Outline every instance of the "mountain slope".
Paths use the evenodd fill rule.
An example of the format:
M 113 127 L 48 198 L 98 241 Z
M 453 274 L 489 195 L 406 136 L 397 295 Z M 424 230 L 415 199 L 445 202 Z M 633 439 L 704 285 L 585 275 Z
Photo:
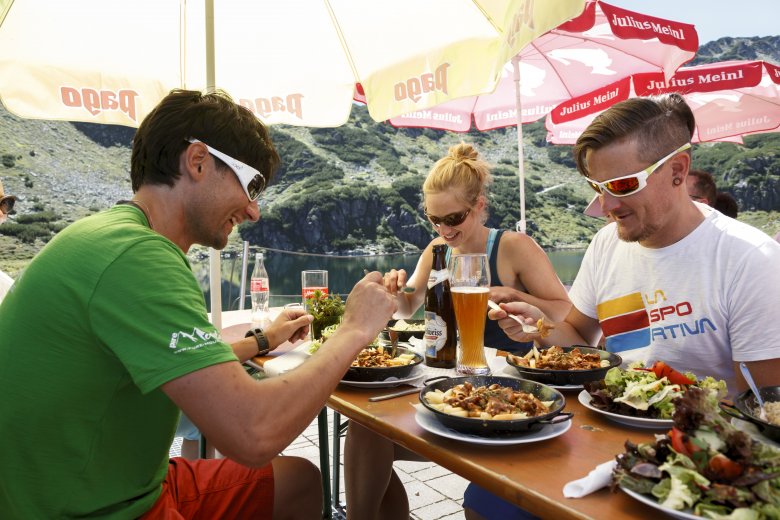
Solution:
M 349 124 L 331 130 L 273 126 L 271 132 L 283 161 L 272 186 L 261 199 L 262 220 L 257 224 L 243 224 L 233 240 L 244 238 L 257 245 L 286 250 L 345 253 L 414 250 L 427 244 L 433 233 L 421 209 L 421 185 L 432 164 L 447 152 L 448 147 L 462 140 L 473 144 L 494 167 L 494 182 L 490 189 L 489 226 L 513 229 L 519 216 L 518 165 L 515 128 L 462 134 L 416 129 L 398 129 L 369 119 L 365 107 L 355 105 Z M 68 223 L 130 197 L 129 164 L 133 129 L 90 124 L 19 119 L 0 108 L 0 176 L 7 192 L 19 196 L 16 212 L 0 230 L 0 268 L 15 276 L 52 235 Z M 529 233 L 544 247 L 584 247 L 601 222 L 581 215 L 592 193 L 575 171 L 569 147 L 547 145 L 542 122 L 523 126 Z M 708 144 L 695 147 L 694 158 L 697 167 L 714 173 L 719 188 L 730 192 L 738 199 L 742 213 L 740 218 L 773 234 L 780 229 L 780 133 L 746 138 L 746 146 Z M 726 59 L 766 59 L 780 64 L 780 37 L 758 38 L 725 38 L 702 45 L 696 63 Z

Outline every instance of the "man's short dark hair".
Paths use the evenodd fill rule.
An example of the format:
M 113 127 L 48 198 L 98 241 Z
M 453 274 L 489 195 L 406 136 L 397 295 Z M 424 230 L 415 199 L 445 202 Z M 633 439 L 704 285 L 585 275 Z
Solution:
M 205 94 L 199 91 L 176 89 L 166 96 L 144 119 L 134 137 L 131 161 L 131 174 L 132 188 L 135 193 L 144 184 L 173 186 L 180 175 L 179 160 L 181 154 L 189 144 L 187 139 L 195 138 L 224 153 L 255 168 L 263 174 L 268 186 L 280 161 L 267 129 L 248 109 L 235 103 L 227 93 L 221 91 Z M 215 157 L 215 164 L 227 168 L 222 161 Z
M 716 201 L 714 206 L 719 212 L 732 218 L 737 218 L 738 214 L 738 204 L 736 199 L 730 194 L 726 192 L 717 192 Z
M 717 196 L 717 190 L 715 182 L 711 174 L 702 170 L 690 170 L 688 175 L 695 178 L 694 186 L 700 196 L 707 199 L 709 205 L 714 207 Z
M 690 108 L 680 94 L 666 94 L 657 96 L 633 98 L 617 103 L 595 118 L 577 140 L 573 152 L 578 171 L 586 177 L 590 177 L 586 157 L 589 150 L 598 150 L 613 143 L 621 141 L 636 141 L 639 145 L 639 160 L 645 160 L 650 164 L 691 140 L 695 127 L 695 119 Z

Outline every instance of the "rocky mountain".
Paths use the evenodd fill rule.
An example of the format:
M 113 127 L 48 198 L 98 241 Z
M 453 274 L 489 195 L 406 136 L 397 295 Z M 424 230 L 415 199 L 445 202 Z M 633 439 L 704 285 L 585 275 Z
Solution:
M 435 130 L 401 129 L 371 120 L 363 106 L 355 105 L 349 123 L 333 130 L 273 126 L 272 135 L 283 161 L 272 185 L 261 199 L 261 222 L 242 225 L 233 240 L 245 239 L 264 247 L 294 251 L 351 253 L 413 250 L 425 246 L 433 234 L 422 212 L 420 187 L 431 165 L 446 152 L 448 147 L 462 140 L 473 144 L 494 167 L 488 225 L 513 229 L 519 216 L 518 164 L 515 128 L 455 135 Z M 16 212 L 0 229 L 0 269 L 15 275 L 56 231 L 69 223 L 131 196 L 128 170 L 133 129 L 92 124 L 20 119 L 0 108 L 0 176 L 7 192 L 19 196 Z M 576 174 L 569 147 L 547 145 L 543 122 L 523 126 L 525 182 L 529 232 L 545 248 L 584 247 L 601 223 L 581 213 L 593 193 Z M 766 134 L 745 139 L 745 146 L 719 143 L 697 146 L 693 154 L 696 165 L 715 174 L 719 188 L 733 194 L 740 203 L 741 218 L 773 234 L 780 228 L 780 134 Z M 696 63 L 729 59 L 765 59 L 780 64 L 780 37 L 758 38 L 725 38 L 702 45 Z

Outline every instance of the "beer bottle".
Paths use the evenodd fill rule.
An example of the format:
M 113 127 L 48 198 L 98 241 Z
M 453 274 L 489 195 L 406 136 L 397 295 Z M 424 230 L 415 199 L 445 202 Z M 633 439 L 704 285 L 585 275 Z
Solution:
M 450 289 L 449 274 L 446 264 L 446 257 L 447 245 L 433 245 L 433 262 L 426 293 L 424 314 L 425 320 L 425 363 L 429 366 L 439 368 L 454 368 L 456 364 L 457 331 L 454 311 Z

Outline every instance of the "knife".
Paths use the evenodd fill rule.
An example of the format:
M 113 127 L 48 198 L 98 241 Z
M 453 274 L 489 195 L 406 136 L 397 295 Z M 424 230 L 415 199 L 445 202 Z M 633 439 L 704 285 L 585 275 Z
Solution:
M 406 389 L 401 391 L 381 396 L 375 396 L 368 399 L 369 402 L 374 402 L 386 400 L 406 395 L 417 393 L 421 390 L 417 386 L 412 388 Z
M 369 402 L 374 402 L 386 400 L 391 399 L 402 396 L 420 392 L 420 388 L 421 388 L 439 380 L 447 379 L 451 376 L 438 376 L 427 379 L 423 381 L 422 385 L 385 395 L 381 396 L 375 396 L 368 399 Z

